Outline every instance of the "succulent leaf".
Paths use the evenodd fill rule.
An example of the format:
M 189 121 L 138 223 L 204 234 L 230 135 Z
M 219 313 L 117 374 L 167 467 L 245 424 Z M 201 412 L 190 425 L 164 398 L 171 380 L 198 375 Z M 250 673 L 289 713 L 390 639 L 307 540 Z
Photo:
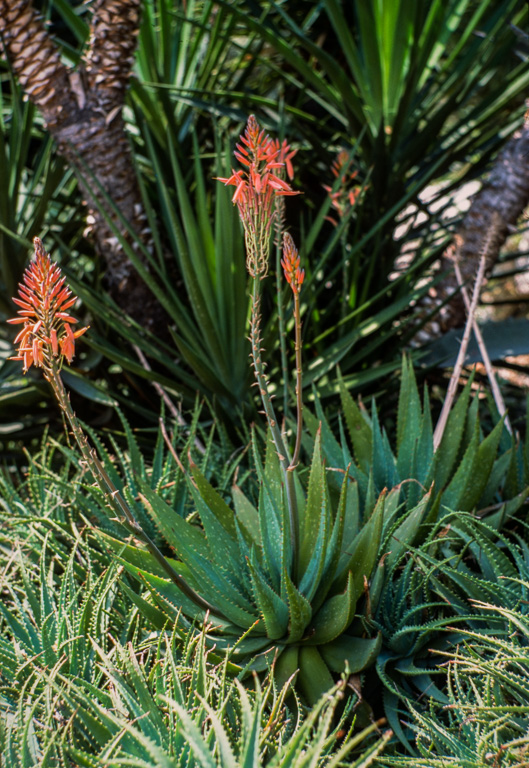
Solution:
M 369 638 L 353 637 L 345 634 L 326 644 L 320 647 L 321 655 L 330 669 L 336 672 L 343 669 L 347 664 L 347 668 L 351 674 L 355 674 L 370 666 L 376 660 L 382 645 L 382 636 L 379 632 L 375 637 Z
M 288 640 L 289 643 L 299 642 L 304 636 L 308 625 L 312 616 L 312 607 L 310 603 L 301 593 L 292 581 L 285 570 L 284 575 L 290 618 Z
M 406 514 L 405 518 L 390 535 L 389 540 L 385 543 L 385 547 L 389 552 L 386 562 L 387 569 L 390 573 L 397 564 L 406 550 L 410 548 L 415 542 L 419 529 L 422 523 L 431 498 L 431 492 L 427 492 L 417 506 Z
M 363 592 L 364 586 L 364 577 L 370 578 L 379 551 L 384 514 L 385 498 L 386 494 L 382 493 L 370 518 L 364 525 L 348 549 L 343 555 L 338 566 L 335 583 L 343 589 L 351 571 L 353 575 L 355 599 L 358 599 Z
M 289 617 L 289 610 L 288 606 L 270 586 L 262 576 L 259 569 L 255 568 L 251 563 L 248 563 L 254 593 L 257 605 L 261 613 L 266 629 L 266 633 L 269 638 L 273 640 L 281 638 L 285 636 L 287 632 Z
M 345 632 L 353 619 L 357 601 L 355 596 L 353 576 L 350 571 L 345 591 L 327 599 L 311 622 L 307 643 L 311 645 L 321 645 L 330 642 Z
M 304 575 L 313 556 L 314 545 L 317 540 L 321 529 L 322 513 L 324 518 L 327 514 L 325 497 L 326 493 L 325 472 L 321 456 L 321 429 L 317 430 L 310 470 L 306 502 L 304 507 L 300 512 L 300 544 L 299 573 Z
M 338 379 L 340 390 L 340 394 L 343 412 L 353 448 L 355 458 L 359 466 L 365 472 L 369 472 L 373 452 L 372 443 L 373 439 L 372 434 L 372 428 L 367 416 L 364 416 L 365 411 L 361 411 L 351 396 L 345 385 L 340 375 Z
M 449 416 L 440 445 L 435 455 L 434 468 L 434 473 L 429 482 L 434 480 L 437 488 L 443 488 L 448 483 L 458 456 L 465 426 L 473 379 L 475 375 L 471 374 L 465 387 L 455 404 Z
M 299 652 L 299 664 L 298 683 L 309 705 L 312 706 L 333 686 L 333 679 L 329 671 L 329 667 L 323 659 L 318 649 L 314 646 L 301 646 Z
M 473 478 L 477 470 L 478 462 L 479 432 L 479 426 L 476 421 L 472 437 L 467 447 L 462 460 L 457 470 L 443 494 L 443 503 L 449 508 L 455 510 L 462 508 L 462 503 L 465 497 L 467 489 L 473 481 Z

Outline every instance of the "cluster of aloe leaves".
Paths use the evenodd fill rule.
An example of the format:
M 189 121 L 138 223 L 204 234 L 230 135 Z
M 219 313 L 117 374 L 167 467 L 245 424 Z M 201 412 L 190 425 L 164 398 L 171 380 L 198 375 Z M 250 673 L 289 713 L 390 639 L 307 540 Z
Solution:
M 349 731 L 336 750 L 337 732 L 346 729 L 350 708 L 336 716 L 336 710 L 343 695 L 343 683 L 337 684 L 306 718 L 286 707 L 288 683 L 279 691 L 269 678 L 262 687 L 257 681 L 247 690 L 228 674 L 228 663 L 213 664 L 207 652 L 204 632 L 185 634 L 177 624 L 171 633 L 152 634 L 149 622 L 144 622 L 120 584 L 119 569 L 73 525 L 54 521 L 51 515 L 36 516 L 29 503 L 18 505 L 17 515 L 0 512 L 4 531 L 0 533 L 1 592 L 0 613 L 0 757 L 8 768 L 96 767 L 155 766 L 162 768 L 216 768 L 229 765 L 235 768 L 306 768 L 310 765 L 339 765 L 345 756 L 359 749 L 363 760 L 382 751 L 390 735 L 377 736 L 375 723 L 356 735 Z M 52 488 L 60 496 L 61 486 Z
M 417 673 L 414 660 L 455 616 L 468 621 L 476 613 L 467 600 L 460 565 L 443 566 L 445 541 L 440 534 L 446 526 L 465 525 L 461 512 L 492 505 L 486 524 L 475 521 L 472 526 L 496 533 L 502 521 L 513 515 L 526 499 L 527 458 L 522 446 L 514 443 L 500 420 L 485 439 L 480 433 L 477 397 L 470 402 L 470 381 L 457 401 L 438 451 L 434 453 L 428 396 L 422 409 L 411 364 L 404 360 L 398 415 L 396 456 L 379 424 L 376 407 L 371 418 L 358 407 L 342 385 L 343 416 L 352 436 L 354 459 L 341 428 L 341 443 L 336 440 L 319 404 L 308 422 L 314 437 L 305 441 L 311 452 L 310 465 L 295 477 L 299 511 L 299 565 L 293 572 L 287 509 L 279 461 L 271 440 L 267 444 L 263 463 L 258 436 L 253 435 L 253 460 L 258 488 L 257 497 L 234 484 L 231 505 L 190 459 L 185 479 L 193 520 L 188 522 L 150 481 L 135 476 L 133 488 L 174 555 L 167 558 L 173 569 L 209 604 L 207 641 L 219 652 L 229 652 L 234 671 L 244 674 L 251 670 L 262 672 L 272 667 L 280 685 L 299 669 L 296 685 L 306 701 L 313 704 L 333 683 L 333 673 L 360 673 L 376 662 L 379 675 L 387 689 L 386 708 L 392 726 L 406 740 L 396 716 L 400 700 L 412 691 L 405 681 Z M 127 571 L 145 587 L 143 595 L 130 595 L 140 609 L 158 629 L 186 619 L 188 627 L 204 621 L 204 610 L 179 589 L 151 554 L 132 542 L 126 545 L 119 538 L 100 534 Z M 420 612 L 429 616 L 437 605 L 438 618 L 418 631 Z M 423 669 L 411 687 L 428 687 L 433 683 Z M 418 571 L 413 554 L 419 546 L 422 566 Z M 456 552 L 473 545 L 459 542 Z M 449 601 L 449 610 L 440 610 Z
M 420 525 L 434 522 L 443 507 L 457 511 L 476 511 L 481 517 L 484 513 L 497 527 L 516 511 L 525 500 L 529 483 L 529 452 L 526 445 L 509 434 L 493 405 L 490 415 L 495 425 L 488 435 L 484 436 L 479 412 L 480 398 L 472 395 L 473 373 L 451 412 L 438 449 L 434 450 L 431 410 L 428 391 L 425 387 L 422 406 L 411 361 L 403 357 L 396 429 L 396 447 L 394 451 L 385 430 L 380 425 L 377 408 L 374 404 L 370 415 L 365 407 L 356 403 L 339 378 L 339 384 L 343 417 L 349 438 L 340 421 L 338 441 L 325 415 L 319 399 L 315 400 L 316 414 L 306 419 L 312 435 L 321 430 L 322 450 L 329 466 L 348 472 L 357 484 L 361 502 L 369 508 L 378 494 L 385 488 L 398 489 L 398 516 L 411 511 L 422 499 L 424 503 Z
M 364 576 L 371 577 L 376 561 L 384 514 L 384 498 L 380 499 L 365 525 L 358 529 L 359 510 L 356 489 L 345 477 L 339 495 L 331 495 L 317 437 L 306 491 L 298 484 L 300 546 L 298 572 L 292 574 L 288 532 L 288 514 L 279 462 L 273 445 L 268 443 L 264 465 L 254 437 L 254 458 L 260 494 L 256 506 L 237 485 L 233 489 L 233 507 L 228 505 L 193 462 L 190 466 L 188 489 L 200 519 L 201 527 L 188 523 L 146 482 L 138 484 L 145 504 L 176 557 L 170 565 L 211 605 L 209 641 L 218 650 L 229 650 L 232 661 L 249 670 L 265 671 L 274 663 L 276 678 L 281 685 L 299 668 L 297 684 L 308 701 L 313 703 L 334 684 L 331 672 L 343 672 L 347 661 L 350 672 L 358 672 L 374 661 L 380 647 L 380 634 L 365 638 L 361 627 L 356 627 L 354 619 L 357 603 L 366 590 Z M 195 604 L 168 578 L 152 555 L 134 546 L 106 537 L 126 569 L 147 587 L 152 601 L 137 597 L 138 604 L 160 628 L 184 614 L 190 622 L 204 620 L 204 610 Z
M 481 625 L 471 630 L 461 630 L 461 643 L 454 649 L 441 655 L 443 677 L 448 671 L 447 692 L 443 706 L 431 699 L 428 709 L 422 712 L 416 704 L 411 706 L 413 716 L 411 725 L 415 734 L 419 757 L 405 757 L 381 758 L 379 764 L 387 767 L 436 768 L 457 764 L 463 768 L 482 768 L 487 765 L 516 766 L 526 765 L 529 742 L 528 718 L 529 714 L 529 624 L 527 614 L 527 595 L 529 591 L 527 564 L 527 544 L 516 551 L 518 557 L 524 554 L 526 559 L 525 578 L 510 583 L 510 589 L 518 587 L 518 604 L 512 607 L 504 607 L 488 602 L 476 601 L 475 605 L 482 613 Z
M 446 671 L 440 663 L 468 641 L 465 659 L 474 665 L 489 664 L 483 682 L 483 708 L 465 730 L 465 746 L 461 754 L 470 768 L 484 764 L 467 758 L 474 749 L 483 751 L 498 732 L 514 741 L 527 706 L 523 670 L 516 665 L 517 654 L 523 654 L 529 583 L 529 548 L 522 528 L 516 535 L 498 532 L 499 523 L 511 514 L 494 512 L 480 520 L 470 511 L 452 511 L 439 504 L 435 516 L 426 512 L 432 493 L 425 492 L 414 507 L 404 495 L 405 483 L 379 495 L 362 492 L 361 482 L 322 459 L 327 422 L 315 434 L 311 467 L 300 472 L 298 494 L 303 515 L 317 502 L 319 514 L 312 550 L 299 558 L 303 574 L 312 573 L 314 596 L 333 608 L 332 619 L 347 616 L 344 607 L 356 597 L 350 624 L 334 639 L 309 645 L 303 637 L 290 643 L 267 635 L 274 592 L 281 599 L 281 580 L 258 592 L 269 562 L 279 559 L 286 514 L 274 475 L 279 460 L 269 444 L 261 466 L 259 435 L 252 440 L 257 485 L 249 474 L 231 487 L 233 511 L 226 501 L 231 470 L 219 473 L 213 444 L 206 440 L 206 456 L 182 476 L 160 436 L 151 466 L 144 461 L 137 438 L 123 419 L 126 446 L 115 440 L 112 455 L 100 446 L 102 463 L 117 482 L 119 464 L 131 488 L 123 490 L 137 515 L 144 499 L 161 544 L 180 547 L 171 564 L 212 602 L 232 611 L 230 594 L 204 590 L 215 573 L 229 586 L 246 581 L 255 618 L 241 641 L 244 628 L 211 613 L 200 634 L 189 630 L 205 617 L 185 601 L 144 549 L 119 539 L 118 527 L 104 518 L 105 498 L 78 469 L 75 453 L 56 443 L 32 459 L 27 477 L 14 485 L 0 477 L 3 504 L 0 554 L 3 566 L 0 626 L 2 749 L 15 767 L 51 764 L 109 766 L 147 764 L 216 766 L 233 754 L 233 765 L 306 766 L 302 753 L 321 766 L 324 760 L 339 759 L 331 720 L 342 690 L 318 701 L 308 720 L 291 722 L 273 733 L 267 729 L 271 712 L 284 707 L 287 688 L 276 685 L 289 673 L 287 661 L 320 658 L 325 664 L 340 647 L 371 649 L 369 656 L 351 656 L 358 669 L 372 662 L 363 674 L 362 696 L 373 704 L 382 685 L 385 714 L 394 733 L 411 751 L 414 735 L 430 756 L 409 765 L 433 765 L 454 747 L 453 724 L 443 708 L 448 704 L 463 712 L 472 705 L 471 675 L 446 690 Z M 330 572 L 329 551 L 340 536 L 342 547 L 333 582 L 343 581 L 337 591 L 325 590 L 322 574 Z M 95 535 L 112 552 L 110 556 L 78 527 L 85 515 L 107 529 Z M 266 670 L 279 650 L 273 689 L 271 678 L 255 689 L 248 670 Z M 364 756 L 379 754 L 389 736 L 360 744 Z M 297 689 L 310 701 L 316 689 L 300 674 Z M 503 475 L 495 488 L 502 504 L 510 504 Z M 366 574 L 369 590 L 360 589 L 353 568 Z M 453 474 L 468 448 L 463 436 Z M 218 490 L 206 479 L 212 472 L 223 480 Z M 288 599 L 302 588 L 285 580 Z M 519 473 L 523 470 L 523 448 L 515 446 Z M 181 444 L 195 453 L 192 433 Z M 247 685 L 247 693 L 231 680 L 235 674 Z M 8 551 L 14 538 L 21 542 L 15 556 Z M 497 718 L 504 717 L 507 729 L 496 730 Z M 430 712 L 418 704 L 430 700 Z M 515 711 L 507 710 L 516 694 Z M 249 561 L 241 562 L 245 546 Z M 508 677 L 501 669 L 510 663 Z

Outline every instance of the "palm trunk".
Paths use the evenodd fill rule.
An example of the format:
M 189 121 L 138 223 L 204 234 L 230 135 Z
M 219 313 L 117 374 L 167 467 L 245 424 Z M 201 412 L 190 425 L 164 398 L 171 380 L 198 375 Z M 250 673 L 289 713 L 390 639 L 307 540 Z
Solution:
M 127 85 L 133 63 L 139 25 L 141 0 L 97 0 L 93 4 L 90 41 L 81 65 L 75 71 L 61 63 L 59 50 L 48 34 L 40 17 L 29 0 L 0 0 L 0 38 L 13 71 L 32 102 L 39 108 L 50 132 L 57 143 L 58 151 L 74 168 L 90 211 L 89 222 L 97 251 L 107 263 L 106 282 L 110 293 L 121 308 L 147 325 L 153 325 L 160 317 L 159 307 L 134 268 L 105 218 L 99 211 L 104 210 L 121 233 L 130 241 L 117 215 L 110 210 L 98 185 L 110 196 L 120 214 L 147 246 L 151 242 L 122 113 Z
M 490 274 L 498 258 L 501 249 L 529 202 L 529 123 L 526 118 L 524 126 L 513 135 L 504 147 L 483 186 L 473 199 L 471 206 L 454 238 L 453 244 L 445 252 L 441 261 L 441 271 L 447 271 L 447 277 L 436 287 L 433 297 L 436 304 L 441 305 L 449 295 L 457 291 L 448 304 L 443 307 L 432 324 L 419 335 L 425 339 L 424 331 L 431 337 L 465 324 L 466 312 L 463 297 L 458 288 L 458 282 L 453 266 L 455 259 L 458 263 L 464 283 L 471 285 L 475 280 L 481 256 L 486 249 L 486 274 Z

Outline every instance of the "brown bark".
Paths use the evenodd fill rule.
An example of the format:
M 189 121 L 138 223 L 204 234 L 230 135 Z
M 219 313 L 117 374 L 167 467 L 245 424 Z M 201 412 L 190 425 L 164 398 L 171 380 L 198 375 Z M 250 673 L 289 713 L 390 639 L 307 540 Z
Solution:
M 441 262 L 441 271 L 448 270 L 446 278 L 432 292 L 430 299 L 438 306 L 459 287 L 453 266 L 454 260 L 458 262 L 463 280 L 467 284 L 472 284 L 476 276 L 481 255 L 485 252 L 486 262 L 486 274 L 490 274 L 498 258 L 501 249 L 529 202 L 529 122 L 526 115 L 525 125 L 509 139 L 480 190 L 473 199 L 471 206 L 454 238 L 453 244 L 444 252 Z M 442 309 L 428 328 L 421 332 L 420 337 L 425 338 L 425 330 L 431 337 L 463 325 L 467 316 L 462 294 L 458 291 Z
M 124 229 L 102 196 L 91 174 L 111 198 L 122 216 L 145 243 L 149 245 L 149 234 L 122 113 L 126 89 L 133 63 L 140 18 L 141 0 L 97 0 L 93 4 L 90 40 L 81 65 L 75 71 L 61 63 L 59 50 L 47 32 L 41 18 L 32 5 L 31 0 L 0 0 L 0 38 L 7 57 L 20 83 L 32 101 L 40 110 L 50 132 L 57 142 L 58 150 L 75 169 L 89 208 L 89 220 L 97 251 L 104 259 L 107 267 L 106 280 L 109 291 L 121 308 L 147 325 L 152 325 L 161 314 L 152 295 L 140 278 L 96 204 L 98 200 L 120 231 Z

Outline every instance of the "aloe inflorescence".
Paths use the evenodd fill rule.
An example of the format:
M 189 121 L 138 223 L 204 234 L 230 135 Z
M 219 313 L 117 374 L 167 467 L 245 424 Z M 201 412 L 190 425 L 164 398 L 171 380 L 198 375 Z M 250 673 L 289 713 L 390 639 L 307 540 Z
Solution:
M 18 349 L 17 355 L 10 359 L 23 361 L 25 373 L 32 365 L 42 368 L 46 378 L 52 381 L 62 364 L 64 357 L 71 364 L 75 351 L 75 340 L 88 331 L 88 326 L 74 332 L 71 327 L 79 322 L 68 311 L 78 299 L 65 284 L 65 278 L 57 264 L 52 263 L 39 238 L 34 238 L 35 257 L 25 272 L 22 282 L 19 286 L 19 296 L 12 300 L 19 308 L 17 317 L 6 321 L 11 324 L 23 324 L 22 328 L 15 339 Z

